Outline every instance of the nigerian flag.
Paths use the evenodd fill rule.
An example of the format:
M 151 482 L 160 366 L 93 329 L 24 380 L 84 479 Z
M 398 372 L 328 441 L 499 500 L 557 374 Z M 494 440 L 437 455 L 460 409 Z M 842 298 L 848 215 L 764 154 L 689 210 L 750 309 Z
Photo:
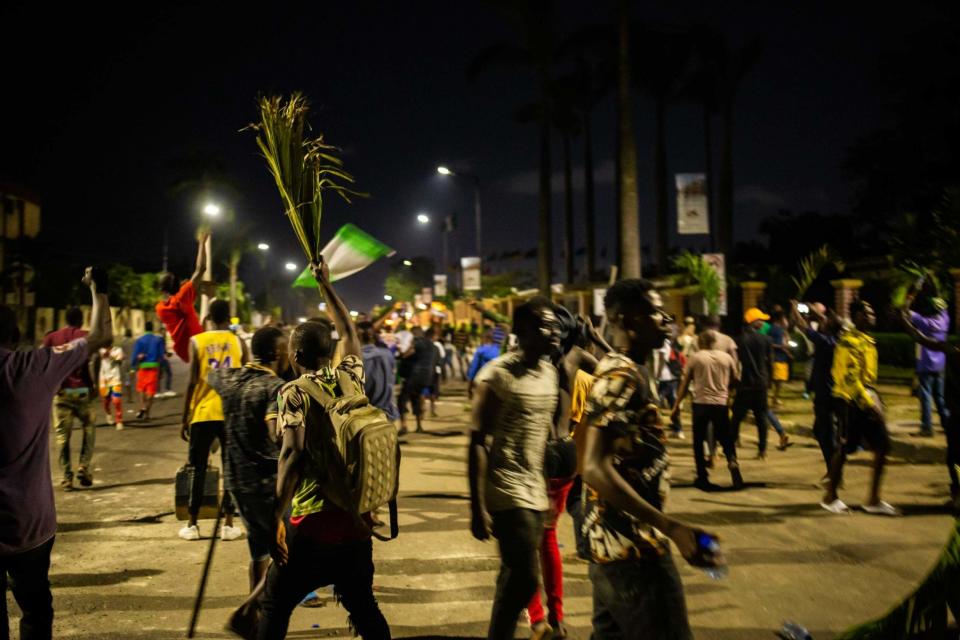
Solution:
M 393 256 L 395 251 L 353 224 L 348 223 L 339 229 L 334 237 L 321 251 L 324 261 L 329 265 L 331 282 L 345 278 L 362 270 L 380 258 Z M 308 265 L 293 283 L 293 287 L 312 288 L 318 286 Z

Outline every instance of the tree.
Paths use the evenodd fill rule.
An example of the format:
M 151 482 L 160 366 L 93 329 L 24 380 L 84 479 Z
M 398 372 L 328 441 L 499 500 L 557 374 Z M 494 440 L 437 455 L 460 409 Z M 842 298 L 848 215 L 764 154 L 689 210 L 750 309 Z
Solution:
M 629 0 L 617 0 L 617 34 L 618 38 L 617 73 L 617 135 L 619 178 L 618 200 L 619 252 L 621 276 L 625 278 L 638 278 L 642 275 L 639 203 L 637 184 L 637 166 L 636 145 L 632 119 L 630 37 Z
M 542 115 L 537 122 L 540 134 L 538 230 L 538 282 L 540 290 L 545 294 L 549 294 L 552 270 L 551 159 L 550 113 L 552 109 L 552 68 L 555 58 L 555 40 L 552 16 L 552 3 L 548 0 L 499 0 L 491 3 L 499 8 L 516 26 L 519 34 L 519 43 L 503 43 L 486 48 L 477 55 L 468 68 L 468 77 L 472 79 L 490 69 L 522 69 L 532 74 L 537 90 L 536 100 Z

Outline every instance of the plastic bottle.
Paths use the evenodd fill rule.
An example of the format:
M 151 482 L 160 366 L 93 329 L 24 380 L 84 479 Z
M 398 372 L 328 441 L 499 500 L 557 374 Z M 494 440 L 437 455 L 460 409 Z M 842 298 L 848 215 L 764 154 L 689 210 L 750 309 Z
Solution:
M 782 630 L 779 635 L 785 640 L 812 640 L 812 637 L 806 629 L 797 623 L 790 621 L 784 621 Z
M 714 580 L 721 580 L 727 577 L 729 570 L 727 564 L 723 564 L 712 567 L 707 567 L 703 569 L 707 576 Z M 718 541 L 711 537 L 709 542 L 705 547 L 715 556 L 720 556 L 720 546 Z

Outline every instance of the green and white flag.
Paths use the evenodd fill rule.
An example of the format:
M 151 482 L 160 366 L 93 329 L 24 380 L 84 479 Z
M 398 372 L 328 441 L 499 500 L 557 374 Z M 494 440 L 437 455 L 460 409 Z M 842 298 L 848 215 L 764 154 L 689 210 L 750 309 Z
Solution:
M 348 223 L 339 229 L 334 237 L 321 251 L 324 261 L 329 265 L 331 283 L 345 278 L 362 270 L 382 257 L 389 257 L 395 254 L 394 250 L 354 225 Z M 293 283 L 292 287 L 312 288 L 318 286 L 308 266 Z

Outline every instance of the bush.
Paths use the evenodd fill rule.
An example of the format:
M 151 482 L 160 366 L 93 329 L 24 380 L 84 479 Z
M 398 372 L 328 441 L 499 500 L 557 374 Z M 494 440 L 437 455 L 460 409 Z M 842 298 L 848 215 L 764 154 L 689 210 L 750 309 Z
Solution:
M 879 363 L 895 367 L 914 368 L 916 360 L 916 344 L 906 333 L 891 333 L 879 332 L 872 334 L 877 343 Z M 955 336 L 948 336 L 948 342 L 955 343 L 959 339 Z

